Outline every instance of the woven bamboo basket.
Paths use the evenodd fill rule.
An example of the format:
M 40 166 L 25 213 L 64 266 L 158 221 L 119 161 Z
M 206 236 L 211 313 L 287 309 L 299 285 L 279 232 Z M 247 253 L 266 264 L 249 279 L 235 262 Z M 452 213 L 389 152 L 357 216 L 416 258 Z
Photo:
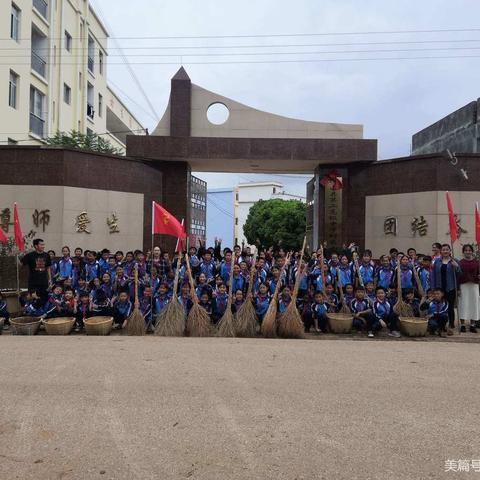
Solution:
M 61 317 L 57 318 L 48 319 L 45 323 L 45 327 L 47 334 L 52 335 L 68 335 L 71 331 L 75 322 L 75 319 L 70 317 Z
M 428 324 L 428 320 L 423 318 L 413 317 L 400 317 L 400 327 L 403 334 L 410 337 L 421 337 L 426 335 L 427 331 Z
M 332 333 L 349 333 L 352 327 L 353 319 L 352 314 L 334 313 L 328 313 L 328 319 L 329 327 Z
M 13 335 L 35 335 L 38 331 L 41 323 L 41 319 L 36 317 L 18 317 L 10 320 Z
M 98 317 L 93 317 L 85 320 L 84 324 L 85 324 L 86 335 L 103 335 L 101 336 L 109 335 L 111 331 L 113 323 L 113 317 L 101 316 L 96 316 Z
M 5 318 L 1 317 L 0 320 L 0 335 L 2 334 L 3 328 L 5 322 Z

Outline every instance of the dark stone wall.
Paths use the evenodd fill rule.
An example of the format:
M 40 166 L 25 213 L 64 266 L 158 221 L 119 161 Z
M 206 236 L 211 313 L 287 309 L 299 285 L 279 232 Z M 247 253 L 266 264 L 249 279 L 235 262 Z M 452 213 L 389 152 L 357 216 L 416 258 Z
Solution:
M 365 218 L 366 196 L 429 191 L 480 191 L 480 155 L 470 154 L 458 155 L 458 164 L 455 168 L 444 156 L 436 155 L 415 156 L 362 164 L 356 163 L 344 168 L 337 169 L 343 177 L 344 188 L 342 194 L 342 237 L 344 242 L 355 242 L 362 248 L 369 248 L 365 243 Z M 318 210 L 320 229 L 320 235 L 319 242 L 323 240 L 323 233 L 325 219 L 323 202 L 324 192 L 323 187 L 320 192 L 321 202 L 315 206 Z M 337 166 L 333 165 L 328 167 L 322 166 L 316 169 L 321 177 Z M 468 173 L 468 181 L 460 174 L 460 168 L 464 168 Z
M 436 153 L 449 149 L 453 152 L 462 153 L 478 153 L 477 142 L 479 141 L 477 128 L 478 122 L 480 99 L 464 106 L 428 127 L 413 135 L 412 140 L 412 155 Z

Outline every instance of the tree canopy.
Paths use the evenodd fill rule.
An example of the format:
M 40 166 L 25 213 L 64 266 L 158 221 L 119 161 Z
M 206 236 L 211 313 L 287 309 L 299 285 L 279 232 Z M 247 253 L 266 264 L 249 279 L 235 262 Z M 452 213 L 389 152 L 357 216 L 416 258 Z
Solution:
M 124 154 L 121 150 L 112 146 L 110 142 L 102 137 L 94 133 L 84 134 L 74 130 L 67 133 L 65 132 L 58 132 L 53 136 L 46 139 L 48 145 L 79 149 L 100 153 L 119 155 Z
M 295 250 L 301 248 L 306 228 L 306 205 L 298 200 L 292 200 L 272 199 L 270 200 L 260 200 L 251 207 L 243 229 L 248 242 L 261 248 L 277 247 L 281 247 L 287 250 Z

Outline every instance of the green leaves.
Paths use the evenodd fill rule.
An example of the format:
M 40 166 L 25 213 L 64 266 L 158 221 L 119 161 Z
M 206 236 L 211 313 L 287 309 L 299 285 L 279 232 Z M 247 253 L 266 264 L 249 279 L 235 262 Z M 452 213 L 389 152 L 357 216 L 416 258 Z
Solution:
M 249 243 L 265 248 L 272 246 L 281 247 L 288 250 L 301 248 L 306 228 L 306 205 L 300 201 L 294 200 L 270 199 L 272 200 L 259 200 L 250 210 L 244 228 L 244 233 Z
M 100 153 L 119 155 L 123 155 L 122 151 L 112 146 L 109 141 L 94 133 L 87 134 L 83 134 L 77 131 L 73 130 L 68 133 L 64 132 L 58 132 L 53 136 L 46 139 L 48 145 L 64 147 L 68 148 L 79 149 Z

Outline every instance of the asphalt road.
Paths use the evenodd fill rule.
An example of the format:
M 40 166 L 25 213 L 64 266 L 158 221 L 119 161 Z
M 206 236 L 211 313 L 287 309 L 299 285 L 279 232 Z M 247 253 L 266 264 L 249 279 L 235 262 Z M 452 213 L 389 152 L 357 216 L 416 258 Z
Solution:
M 291 341 L 256 339 L 169 339 L 153 337 L 24 337 L 4 336 L 0 338 L 0 479 L 87 479 L 329 479 L 369 479 L 480 478 L 480 472 L 444 473 L 446 459 L 480 459 L 480 344 L 394 341 Z

